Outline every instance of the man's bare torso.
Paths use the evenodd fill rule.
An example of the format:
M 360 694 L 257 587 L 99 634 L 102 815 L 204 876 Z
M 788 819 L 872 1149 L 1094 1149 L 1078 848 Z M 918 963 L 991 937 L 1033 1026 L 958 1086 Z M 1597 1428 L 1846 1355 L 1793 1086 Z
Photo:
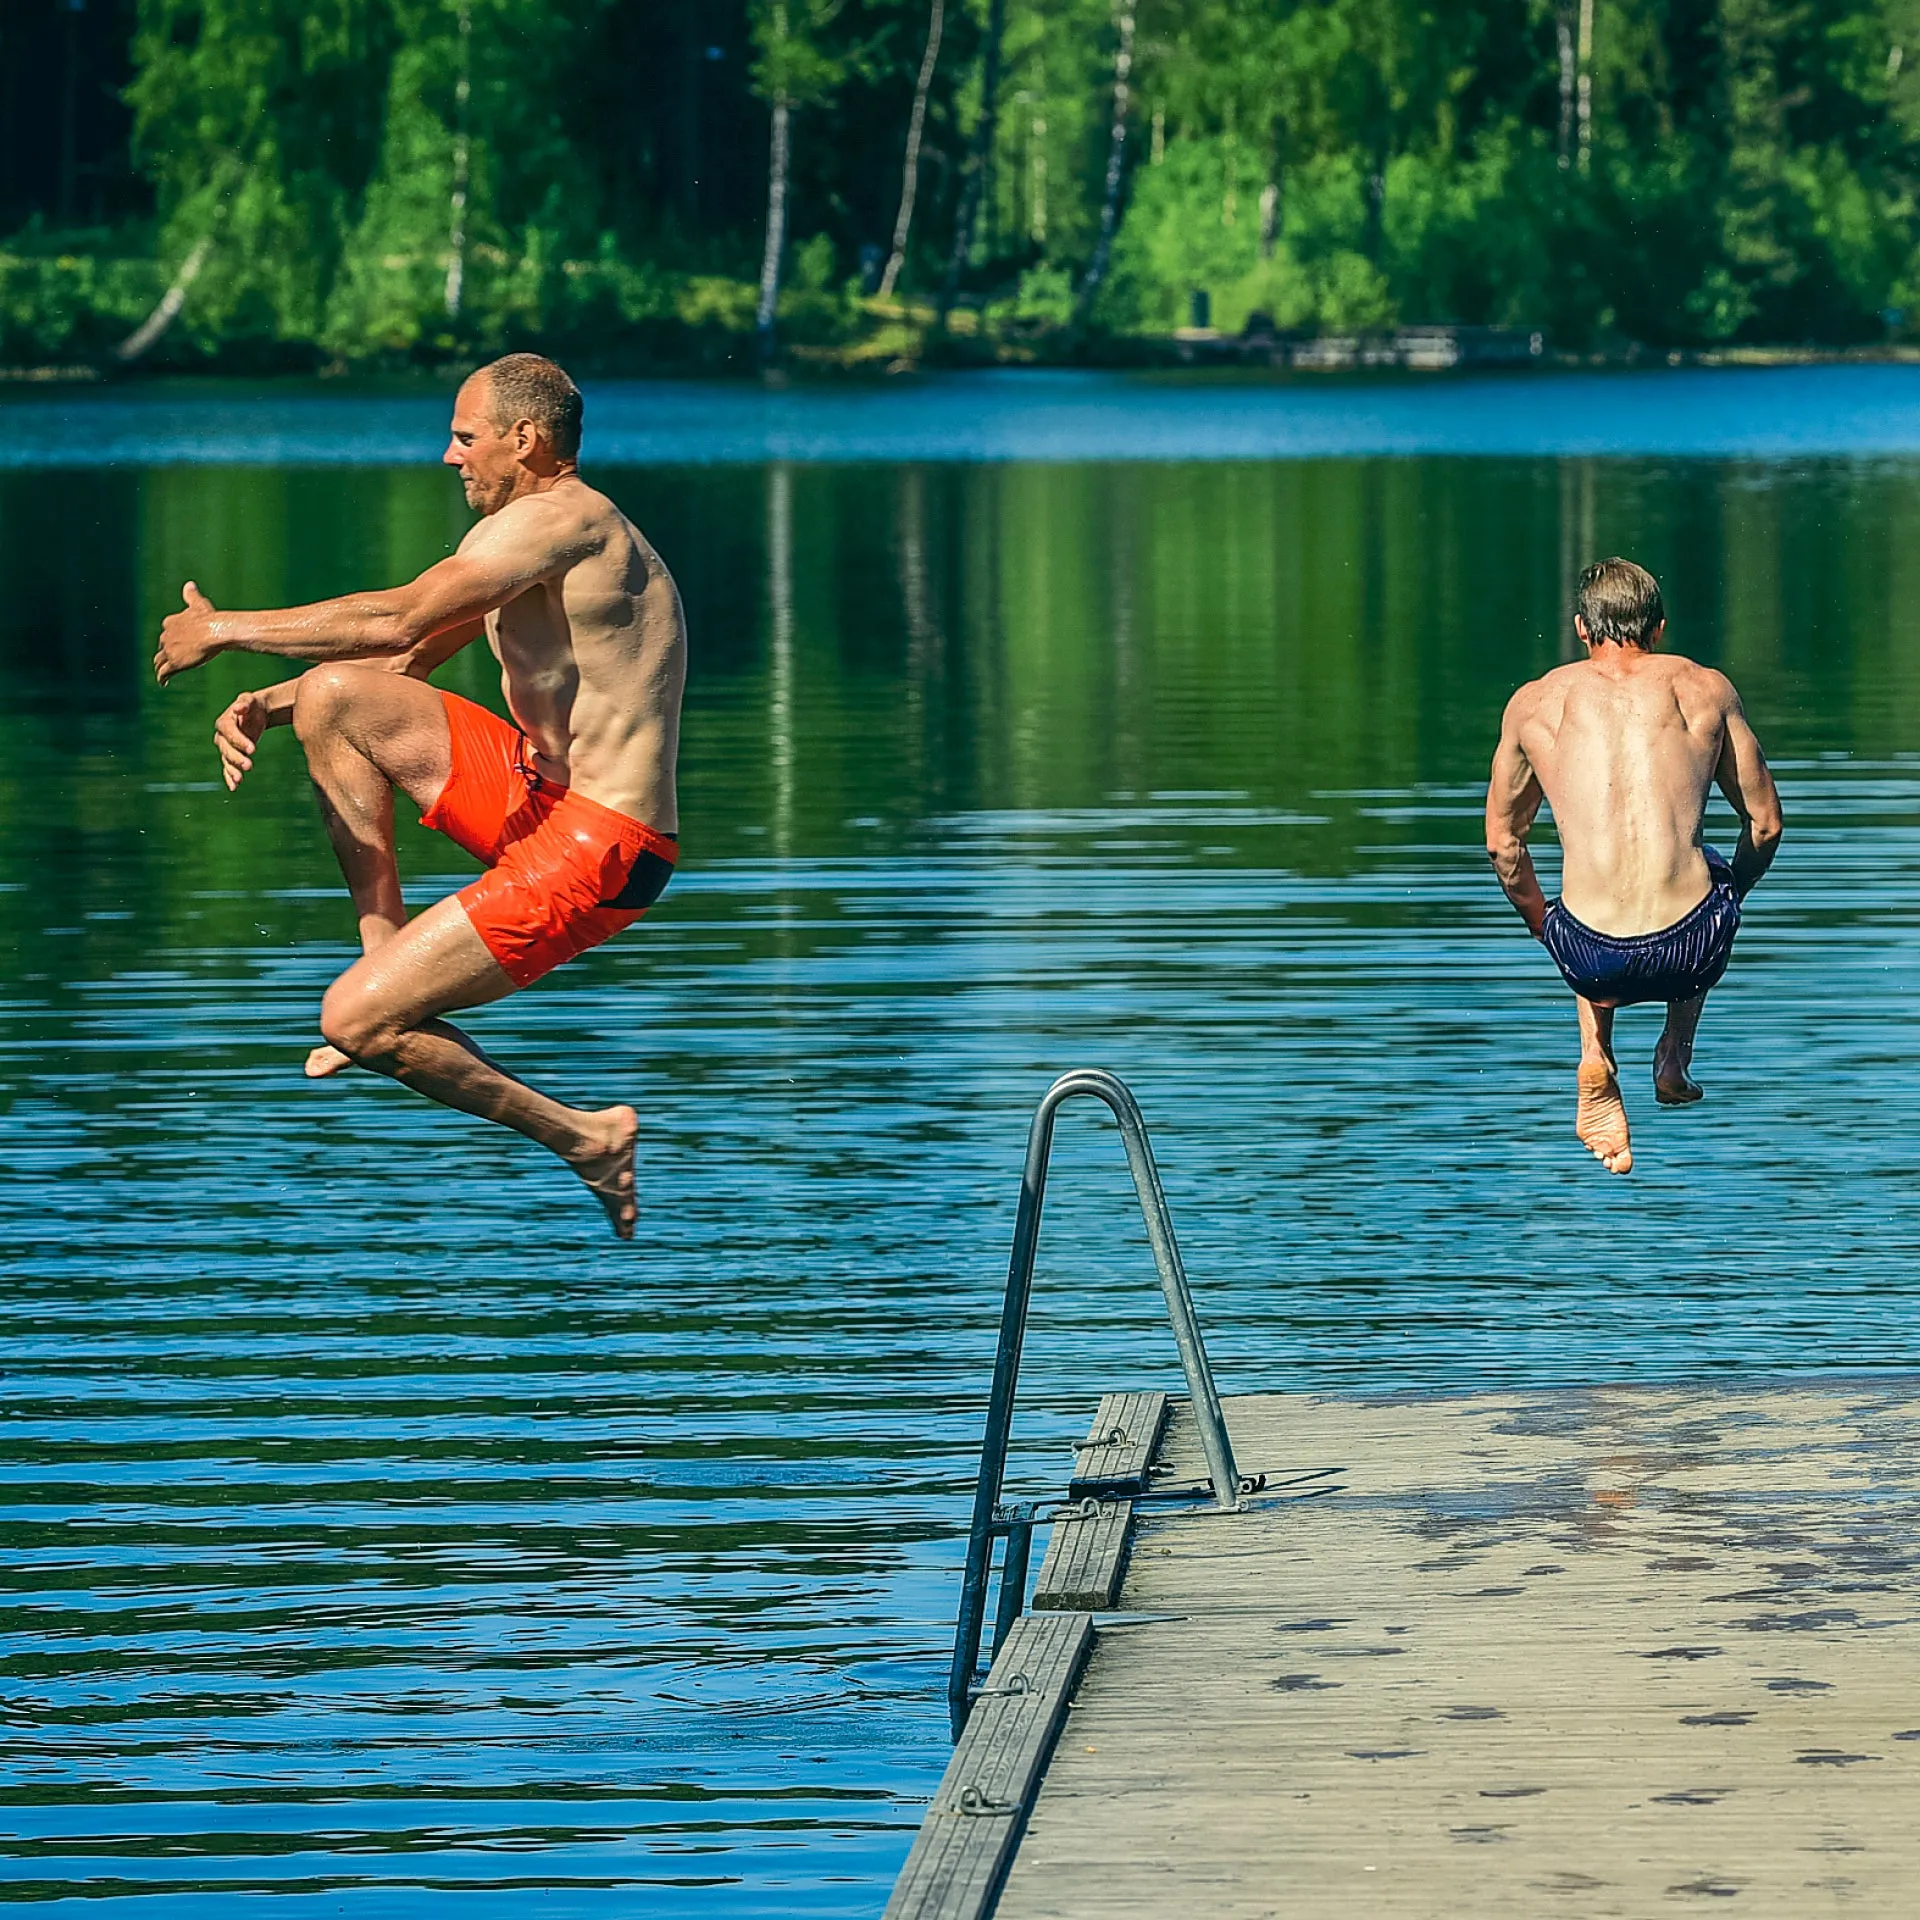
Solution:
M 534 582 L 485 619 L 488 641 L 500 662 L 505 701 L 535 750 L 539 772 L 600 803 L 666 833 L 678 832 L 675 780 L 678 729 L 686 666 L 686 630 L 677 586 L 658 554 L 612 502 L 573 476 L 542 493 L 512 502 L 474 527 L 461 545 L 463 555 L 485 545 L 526 553 Z
M 1570 913 L 1598 931 L 1626 938 L 1671 926 L 1698 905 L 1709 892 L 1709 874 L 1700 845 L 1706 803 L 1727 746 L 1728 719 L 1738 702 L 1726 676 L 1683 657 L 1612 646 L 1585 660 L 1560 667 L 1520 691 L 1514 716 L 1519 742 L 1552 811 L 1563 850 L 1561 898 Z

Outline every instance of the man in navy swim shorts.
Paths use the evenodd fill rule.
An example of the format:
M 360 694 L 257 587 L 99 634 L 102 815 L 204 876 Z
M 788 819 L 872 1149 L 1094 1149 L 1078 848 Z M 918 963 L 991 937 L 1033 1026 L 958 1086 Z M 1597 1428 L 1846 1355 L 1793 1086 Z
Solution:
M 1506 707 L 1486 803 L 1486 846 L 1504 891 L 1576 995 L 1582 1043 L 1578 1080 L 1576 1134 L 1608 1171 L 1625 1174 L 1633 1161 L 1612 1041 L 1615 1008 L 1664 1002 L 1668 1016 L 1653 1059 L 1658 1102 L 1684 1106 L 1703 1097 L 1690 1072 L 1694 1038 L 1707 993 L 1725 973 L 1746 894 L 1768 869 L 1782 835 L 1782 807 L 1767 764 L 1730 680 L 1712 668 L 1657 650 L 1666 626 L 1660 591 L 1651 574 L 1628 560 L 1613 557 L 1588 567 L 1580 578 L 1575 629 L 1587 655 L 1520 688 Z M 1543 800 L 1550 809 L 1562 844 L 1562 893 L 1548 904 L 1525 841 Z M 1731 864 L 1701 841 L 1708 794 L 1716 783 L 1742 820 Z

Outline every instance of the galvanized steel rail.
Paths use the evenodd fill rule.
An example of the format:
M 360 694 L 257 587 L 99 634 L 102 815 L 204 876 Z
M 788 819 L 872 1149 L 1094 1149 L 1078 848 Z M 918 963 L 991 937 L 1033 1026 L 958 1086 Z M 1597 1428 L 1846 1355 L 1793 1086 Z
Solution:
M 1143 1117 L 1129 1089 L 1116 1076 L 1100 1070 L 1079 1069 L 1059 1077 L 1040 1102 L 1030 1129 L 974 1505 L 948 1690 L 951 1725 L 958 1740 L 975 1694 L 994 1539 L 1006 1539 L 993 1648 L 996 1654 L 1021 1614 L 1034 1519 L 1032 1506 L 1002 1507 L 1000 1500 L 1056 1116 L 1064 1102 L 1079 1095 L 1100 1099 L 1113 1111 L 1119 1125 L 1185 1376 L 1217 1507 L 1236 1511 L 1242 1487 Z

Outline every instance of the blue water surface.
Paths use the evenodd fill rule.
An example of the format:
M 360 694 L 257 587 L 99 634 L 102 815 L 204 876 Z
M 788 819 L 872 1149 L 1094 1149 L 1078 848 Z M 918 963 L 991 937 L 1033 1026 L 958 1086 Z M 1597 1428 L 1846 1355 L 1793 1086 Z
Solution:
M 400 577 L 444 553 L 466 523 L 435 456 L 439 403 L 410 402 L 377 430 L 357 403 L 102 397 L 8 405 L 10 460 L 51 422 L 114 466 L 17 468 L 0 485 L 0 680 L 12 718 L 0 779 L 0 1226 L 0 1894 L 105 1920 L 416 1920 L 416 1916 L 876 1916 L 947 1754 L 942 1683 L 1027 1115 L 1057 1070 L 1098 1063 L 1126 1076 L 1148 1113 L 1222 1386 L 1354 1393 L 1920 1366 L 1913 1144 L 1920 1035 L 1920 676 L 1906 558 L 1920 529 L 1920 469 L 1895 459 L 1907 369 L 1225 390 L 1046 376 L 857 397 L 596 393 L 602 456 L 722 410 L 696 465 L 596 468 L 677 569 L 693 626 L 681 876 L 642 927 L 470 1022 L 503 1061 L 568 1099 L 631 1099 L 645 1115 L 641 1238 L 620 1247 L 564 1171 L 526 1144 L 360 1075 L 308 1084 L 297 1068 L 352 932 L 291 738 L 275 736 L 238 796 L 219 790 L 207 737 L 219 704 L 267 674 L 232 659 L 157 692 L 144 660 L 187 572 L 232 605 L 287 601 Z M 1572 1139 L 1573 1012 L 1485 873 L 1478 785 L 1507 693 L 1563 656 L 1571 570 L 1625 548 L 1661 572 L 1679 642 L 1731 671 L 1783 778 L 1790 834 L 1702 1028 L 1700 1108 L 1655 1109 L 1647 1077 L 1657 1015 L 1621 1016 L 1636 1171 L 1610 1180 Z M 1018 1425 L 1015 1490 L 1055 1492 L 1099 1391 L 1178 1380 L 1124 1166 L 1108 1124 L 1081 1110 L 1062 1123 Z M 1013 450 L 1093 430 L 1203 453 L 1215 434 L 1346 431 L 1367 418 L 1454 453 L 1233 463 L 931 465 L 934 444 Z M 1646 459 L 1458 457 L 1520 432 L 1646 435 L 1663 406 L 1674 433 Z M 202 429 L 240 436 L 292 415 L 303 438 L 237 467 L 171 465 Z M 447 845 L 402 822 L 410 898 L 424 905 L 472 871 Z M 780 433 L 841 432 L 834 466 L 757 463 Z M 1848 456 L 1760 458 L 1764 430 Z M 497 700 L 483 661 L 463 656 L 447 683 Z
M 883 384 L 764 387 L 746 382 L 588 381 L 592 456 L 618 465 L 805 462 L 1261 460 L 1459 454 L 1489 456 L 1589 455 L 1729 459 L 1904 456 L 1920 452 L 1920 365 L 1852 364 L 1723 369 L 1415 375 L 1388 382 L 1330 375 L 1193 377 L 1050 370 L 1014 370 L 901 378 Z M 450 389 L 351 393 L 294 385 L 236 396 L 217 384 L 178 382 L 122 393 L 73 389 L 0 401 L 0 467 L 196 464 L 381 465 L 409 462 L 444 442 Z

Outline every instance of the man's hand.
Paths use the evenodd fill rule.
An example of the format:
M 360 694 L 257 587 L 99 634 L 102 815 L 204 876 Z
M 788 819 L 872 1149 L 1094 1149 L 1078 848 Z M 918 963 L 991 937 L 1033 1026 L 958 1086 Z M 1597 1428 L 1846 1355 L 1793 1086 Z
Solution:
M 215 724 L 214 737 L 227 790 L 234 791 L 253 764 L 253 753 L 264 732 L 274 727 L 291 724 L 300 681 L 297 677 L 264 689 L 240 694 L 220 716 Z
M 240 694 L 216 720 L 213 739 L 220 758 L 224 782 L 229 791 L 236 790 L 245 774 L 251 770 L 253 750 L 271 722 L 265 696 L 256 690 Z
M 192 580 L 183 585 L 184 610 L 166 617 L 154 661 L 157 680 L 163 685 L 176 674 L 196 668 L 224 649 L 211 632 L 211 620 L 217 610 Z

